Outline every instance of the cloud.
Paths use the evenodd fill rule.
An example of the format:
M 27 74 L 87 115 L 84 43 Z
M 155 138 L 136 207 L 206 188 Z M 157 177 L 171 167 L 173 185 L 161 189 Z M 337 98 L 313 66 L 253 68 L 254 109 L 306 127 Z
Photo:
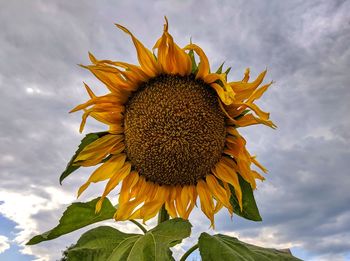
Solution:
M 53 187 L 47 187 L 41 191 L 37 191 L 37 193 L 22 193 L 6 191 L 0 191 L 0 198 L 4 201 L 0 206 L 0 214 L 13 221 L 17 224 L 15 228 L 17 230 L 16 235 L 12 242 L 23 246 L 34 233 L 45 232 L 40 230 L 45 227 L 51 227 L 54 225 L 52 221 L 58 222 L 59 215 L 56 210 L 65 203 L 73 201 L 73 197 Z M 44 218 L 38 219 L 35 218 L 37 214 L 46 211 L 50 211 L 49 220 Z M 34 254 L 29 247 L 24 249 L 23 253 L 28 254 Z M 41 260 L 49 260 L 49 253 L 47 251 L 44 255 Z M 42 189 L 33 187 L 33 189 L 41 190 Z
M 337 257 L 346 255 L 350 248 L 349 241 L 350 235 L 349 230 L 350 211 L 346 206 L 350 199 L 347 192 L 350 182 L 348 175 L 346 158 L 350 157 L 349 142 L 332 134 L 332 138 L 316 137 L 303 137 L 290 148 L 279 147 L 270 140 L 271 147 L 260 155 L 262 162 L 266 163 L 270 172 L 267 176 L 267 181 L 260 185 L 256 195 L 264 221 L 260 224 L 249 224 L 238 219 L 232 223 L 224 222 L 227 216 L 219 216 L 219 229 L 228 234 L 234 226 L 240 238 L 268 247 L 279 247 L 283 246 L 300 247 L 320 256 Z
M 169 17 L 170 31 L 181 46 L 187 44 L 190 37 L 205 50 L 214 69 L 225 60 L 227 66 L 233 66 L 231 80 L 242 78 L 245 67 L 251 66 L 252 79 L 267 66 L 269 70 L 267 80 L 277 81 L 259 103 L 268 112 L 279 128 L 275 131 L 262 127 L 252 127 L 241 130 L 247 138 L 249 148 L 269 170 L 266 181 L 259 185 L 256 196 L 264 221 L 259 223 L 245 221 L 235 216 L 232 223 L 223 211 L 217 217 L 217 230 L 209 233 L 223 232 L 237 235 L 244 240 L 281 248 L 296 246 L 310 252 L 315 260 L 344 259 L 350 248 L 348 197 L 349 178 L 347 168 L 349 155 L 350 101 L 349 82 L 350 52 L 349 1 L 222 1 L 220 5 L 215 1 L 148 1 L 100 1 L 48 2 L 36 0 L 31 2 L 15 1 L 0 3 L 0 23 L 5 25 L 0 36 L 0 83 L 1 102 L 0 107 L 0 179 L 0 213 L 17 223 L 14 242 L 21 246 L 36 233 L 43 232 L 55 226 L 65 207 L 74 200 L 77 188 L 85 181 L 91 169 L 82 170 L 69 177 L 60 188 L 58 178 L 83 136 L 78 134 L 80 115 L 67 113 L 72 107 L 88 98 L 82 87 L 82 81 L 89 83 L 97 93 L 103 93 L 102 85 L 75 64 L 88 63 L 87 52 L 92 51 L 97 57 L 132 62 L 137 61 L 130 39 L 112 24 L 118 22 L 127 26 L 150 48 L 161 33 L 164 14 Z M 54 260 L 60 257 L 60 251 L 78 239 L 79 232 L 37 246 L 24 248 L 24 253 L 34 253 L 40 260 Z M 177 248 L 177 254 L 191 246 L 201 231 L 208 231 L 209 223 L 197 209 L 190 218 L 196 220 L 192 236 Z M 82 201 L 98 195 L 102 190 L 103 184 L 88 189 Z M 103 130 L 102 126 L 91 120 L 85 132 Z M 115 226 L 134 232 L 132 226 L 122 223 Z
M 0 235 L 0 253 L 2 253 L 6 251 L 6 250 L 10 248 L 9 240 L 6 236 Z

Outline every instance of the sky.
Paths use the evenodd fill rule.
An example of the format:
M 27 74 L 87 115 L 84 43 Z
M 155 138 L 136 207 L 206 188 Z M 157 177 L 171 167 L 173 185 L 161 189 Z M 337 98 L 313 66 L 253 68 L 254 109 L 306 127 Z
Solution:
M 76 64 L 88 64 L 88 50 L 98 58 L 137 63 L 135 51 L 129 37 L 115 27 L 114 22 L 128 27 L 150 49 L 162 32 L 165 14 L 169 20 L 169 31 L 180 46 L 186 45 L 190 39 L 204 49 L 214 70 L 224 61 L 227 66 L 232 66 L 230 80 L 240 80 L 246 67 L 250 67 L 252 79 L 267 67 L 266 83 L 274 79 L 274 84 L 258 103 L 264 110 L 269 111 L 278 129 L 274 130 L 264 126 L 253 126 L 241 130 L 248 142 L 248 148 L 269 170 L 265 182 L 260 182 L 254 194 L 264 221 L 260 222 L 248 221 L 234 215 L 232 222 L 225 210 L 216 215 L 216 231 L 209 230 L 209 222 L 198 209 L 193 212 L 190 219 L 194 225 L 191 237 L 173 251 L 177 257 L 191 246 L 201 232 L 224 233 L 264 247 L 290 248 L 294 255 L 304 260 L 350 260 L 350 172 L 348 168 L 350 157 L 350 73 L 350 1 L 251 0 L 231 1 L 174 1 L 88 1 L 0 0 L 0 144 L 0 260 L 13 261 L 41 260 L 48 261 L 59 259 L 63 250 L 78 239 L 84 229 L 51 241 L 28 247 L 24 245 L 31 237 L 54 227 L 66 207 L 76 199 L 76 191 L 91 173 L 91 167 L 77 172 L 59 185 L 58 178 L 83 137 L 78 131 L 82 114 L 68 114 L 69 110 L 87 99 L 82 82 L 87 82 L 98 95 L 104 93 L 105 87 Z M 87 201 L 101 194 L 103 188 L 102 184 L 93 186 L 78 200 Z M 104 126 L 91 119 L 84 133 L 106 130 Z M 138 232 L 137 228 L 127 222 L 112 223 L 112 225 L 124 231 Z M 116 203 L 115 196 L 110 199 Z

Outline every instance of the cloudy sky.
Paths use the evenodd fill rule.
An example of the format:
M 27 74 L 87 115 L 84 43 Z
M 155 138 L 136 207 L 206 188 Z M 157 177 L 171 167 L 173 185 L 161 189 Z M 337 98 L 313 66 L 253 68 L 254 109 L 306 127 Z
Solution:
M 276 82 L 258 104 L 270 113 L 278 127 L 277 131 L 261 126 L 248 127 L 243 131 L 247 138 L 249 148 L 269 170 L 266 182 L 260 183 L 255 195 L 264 221 L 257 223 L 247 221 L 235 216 L 232 223 L 224 210 L 216 218 L 217 230 L 210 233 L 226 233 L 244 240 L 267 247 L 290 248 L 294 255 L 305 260 L 350 260 L 350 172 L 348 168 L 350 157 L 350 73 L 350 1 L 281 1 L 277 0 L 205 1 L 88 1 L 0 0 L 0 181 L 0 260 L 57 260 L 61 255 L 61 250 L 77 240 L 82 231 L 31 247 L 23 246 L 28 239 L 55 226 L 66 206 L 75 200 L 76 190 L 87 178 L 92 169 L 76 172 L 60 186 L 58 178 L 83 136 L 78 131 L 81 114 L 67 114 L 71 108 L 87 99 L 81 81 L 89 83 L 97 93 L 103 93 L 103 86 L 76 64 L 88 63 L 87 51 L 92 51 L 98 58 L 136 62 L 136 56 L 129 37 L 115 28 L 115 22 L 125 25 L 150 48 L 161 34 L 165 14 L 170 21 L 170 32 L 182 47 L 191 39 L 205 50 L 215 70 L 223 60 L 232 68 L 231 80 L 240 80 L 246 67 L 250 67 L 253 78 L 267 67 L 268 73 L 266 80 Z M 190 246 L 201 231 L 208 231 L 209 223 L 201 212 L 195 211 L 191 217 L 195 224 L 192 237 L 176 250 L 178 254 Z M 82 201 L 98 196 L 103 186 L 96 185 L 88 190 Z M 103 126 L 91 120 L 85 132 L 105 130 Z M 126 222 L 114 225 L 125 231 L 138 231 L 130 224 Z

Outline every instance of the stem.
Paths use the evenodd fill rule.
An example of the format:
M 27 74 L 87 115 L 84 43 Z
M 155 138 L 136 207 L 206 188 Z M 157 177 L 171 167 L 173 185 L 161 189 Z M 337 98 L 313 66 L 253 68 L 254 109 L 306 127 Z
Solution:
M 169 220 L 169 213 L 168 215 L 166 208 L 165 210 L 165 205 L 163 205 L 159 212 L 158 217 L 158 225 L 163 222 Z
M 196 244 L 193 246 L 188 250 L 187 249 L 187 253 L 186 251 L 185 254 L 181 257 L 180 261 L 185 261 L 188 256 L 198 248 L 198 244 Z
M 131 219 L 130 221 L 140 228 L 144 233 L 147 233 L 147 231 L 140 223 L 135 220 L 133 220 Z

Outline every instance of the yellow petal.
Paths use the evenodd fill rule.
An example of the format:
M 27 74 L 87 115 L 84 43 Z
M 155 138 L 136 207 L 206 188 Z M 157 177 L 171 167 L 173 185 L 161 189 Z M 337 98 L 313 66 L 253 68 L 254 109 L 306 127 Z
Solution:
M 264 181 L 265 179 L 265 177 L 264 177 L 257 172 L 258 171 L 252 170 L 252 173 L 255 179 L 260 179 L 258 180 Z
M 252 162 L 265 173 L 269 172 L 267 170 L 267 169 L 256 160 L 256 156 L 252 156 L 251 159 Z
M 120 181 L 124 179 L 130 172 L 131 168 L 131 164 L 128 162 L 126 162 L 123 167 L 119 170 L 112 176 L 108 182 L 102 195 L 99 201 L 97 202 L 96 207 L 96 212 L 99 212 L 100 210 L 104 199 L 110 192 L 112 190 L 118 185 Z
M 125 154 L 121 154 L 113 157 L 106 162 L 104 163 L 92 173 L 87 182 L 79 188 L 78 193 L 78 197 L 82 194 L 91 183 L 95 183 L 101 181 L 111 178 L 116 171 L 120 170 L 122 166 L 123 166 L 126 159 L 126 155 Z
M 199 196 L 200 200 L 201 208 L 204 214 L 208 217 L 211 222 L 211 226 L 214 227 L 214 204 L 213 199 L 209 191 L 207 184 L 202 180 L 199 180 L 197 184 L 197 192 Z
M 189 214 L 189 213 L 187 210 L 187 208 L 190 203 L 190 199 L 191 195 L 190 194 L 191 192 L 189 188 L 191 186 L 187 186 L 181 187 L 179 185 L 178 191 L 177 189 L 176 203 L 176 207 L 180 217 L 186 220 Z
M 132 39 L 133 42 L 137 52 L 138 59 L 142 69 L 149 77 L 153 77 L 157 75 L 160 72 L 157 62 L 154 57 L 151 51 L 144 47 L 144 45 L 126 28 L 118 24 L 116 24 L 117 27 L 122 30 L 126 33 L 129 34 Z
M 253 114 L 249 113 L 251 114 L 247 114 L 240 118 L 241 119 L 236 120 L 236 123 L 237 127 L 243 127 L 258 124 L 263 124 L 270 127 L 274 129 L 276 128 L 276 125 L 270 120 L 265 120 L 255 117 Z
M 120 134 L 124 132 L 124 129 L 122 125 L 120 124 L 113 124 L 109 126 L 109 133 L 114 134 Z
M 134 83 L 130 81 L 127 81 L 123 76 L 125 77 L 121 71 L 116 68 L 107 66 L 101 66 L 91 65 L 87 66 L 81 65 L 81 67 L 82 67 L 89 70 L 95 77 L 105 84 L 108 89 L 112 92 L 117 93 L 119 93 L 125 90 L 128 91 L 132 91 L 136 90 L 136 87 Z
M 117 135 L 107 134 L 96 140 L 88 145 L 84 147 L 84 149 L 80 152 L 75 161 L 79 161 L 88 159 L 91 155 L 92 153 L 96 153 L 98 151 L 102 151 L 114 146 L 117 143 L 123 139 L 123 135 Z
M 249 73 L 250 75 L 250 69 L 248 68 L 246 68 L 244 75 L 244 79 L 243 77 L 242 82 L 244 82 L 244 83 L 248 82 L 248 81 L 250 77 Z
M 121 153 L 121 152 L 125 150 L 125 144 L 122 142 L 120 142 L 120 143 L 114 146 L 113 147 L 110 151 L 110 154 L 113 155 L 117 155 Z
M 175 204 L 176 192 L 176 188 L 171 186 L 168 187 L 170 191 L 169 192 L 169 197 L 167 201 L 165 203 L 165 207 L 167 211 L 172 218 L 174 218 L 178 216 L 176 211 Z
M 200 59 L 200 62 L 198 67 L 198 71 L 196 75 L 196 79 L 203 79 L 209 74 L 210 70 L 209 62 L 207 57 L 202 49 L 198 46 L 194 44 L 189 44 L 183 49 L 186 50 L 192 50 L 196 52 Z
M 235 103 L 233 103 L 228 106 L 226 106 L 226 109 L 230 116 L 234 118 L 239 116 L 244 112 L 246 108 L 245 108 L 238 103 L 238 104 L 234 102 Z M 236 101 L 236 97 L 235 95 L 235 99 Z
M 147 199 L 152 192 L 153 186 L 154 188 L 153 183 L 146 181 L 143 177 L 142 179 L 142 183 L 139 191 L 138 192 L 139 195 L 144 195 L 144 198 Z
M 248 182 L 249 182 L 252 188 L 252 189 L 256 189 L 256 182 L 254 176 L 250 167 L 250 160 L 247 158 L 249 157 L 245 158 L 241 157 L 243 158 L 237 159 L 237 165 L 239 169 L 239 173 L 241 177 L 242 177 Z
M 131 215 L 131 214 L 137 206 L 141 204 L 142 200 L 142 198 L 140 198 L 130 201 L 127 202 L 123 204 L 119 204 L 116 212 L 114 215 L 115 220 L 128 220 Z
M 262 82 L 265 76 L 267 71 L 265 70 L 252 82 L 250 83 L 241 81 L 237 82 L 232 82 L 228 83 L 236 94 L 235 96 L 236 100 L 242 101 L 248 98 L 249 98 L 252 93 Z
M 250 103 L 244 103 L 244 105 L 245 105 L 254 111 L 258 117 L 265 121 L 266 121 L 270 118 L 269 117 L 270 114 L 261 110 L 256 104 Z
M 131 77 L 133 81 L 137 81 L 144 82 L 148 80 L 150 78 L 144 72 L 141 67 L 131 64 L 124 62 L 118 61 L 102 60 L 98 63 L 113 65 L 114 66 L 120 67 L 126 70 L 124 73 L 126 73 L 128 77 Z
M 241 81 L 239 82 L 231 82 L 229 83 L 234 90 L 236 91 L 240 91 L 245 89 L 249 90 L 253 90 L 257 88 L 262 82 L 267 72 L 267 70 L 264 70 L 263 72 L 259 74 L 257 78 L 252 82 L 250 83 Z
M 211 73 L 207 75 L 206 75 L 203 80 L 207 83 L 210 84 L 215 82 L 219 80 L 224 84 L 225 82 L 226 84 L 226 78 L 225 74 Z
M 230 114 L 228 113 L 226 109 L 222 103 L 221 99 L 219 97 L 218 100 L 219 106 L 222 111 L 226 116 L 229 120 L 230 119 L 233 124 L 237 123 L 236 122 L 236 120 L 232 118 Z
M 196 203 L 197 195 L 196 187 L 193 185 L 189 185 L 191 186 L 184 186 L 184 190 L 186 190 L 182 192 L 185 193 L 188 195 L 190 202 L 190 203 L 186 211 L 184 216 L 183 217 L 184 219 L 188 219 L 190 214 L 194 207 Z
M 97 97 L 93 92 L 89 86 L 84 82 L 84 84 L 85 88 L 88 93 L 91 99 L 92 98 L 96 98 Z
M 89 187 L 90 183 L 91 182 L 87 182 L 83 184 L 79 189 L 77 194 L 77 198 L 79 198 L 82 193 Z
M 149 193 L 145 194 L 140 201 L 145 203 L 128 217 L 128 219 L 139 219 L 144 218 L 145 211 L 149 211 L 153 212 L 154 210 L 154 204 L 152 204 L 152 202 L 157 191 L 157 186 L 152 185 L 152 186 L 149 187 Z M 143 220 L 144 223 L 147 220 Z M 149 182 L 148 185 L 150 185 Z
M 219 183 L 216 178 L 212 175 L 207 175 L 206 178 L 206 182 L 210 191 L 217 201 L 218 201 L 224 205 L 230 212 L 230 213 L 233 211 L 232 206 L 229 201 L 230 198 L 227 195 L 225 190 Z
M 94 64 L 98 63 L 98 61 L 95 57 L 91 52 L 88 52 L 90 61 Z
M 219 201 L 217 201 L 214 209 L 214 214 L 216 214 L 222 209 L 223 205 L 223 203 Z
M 231 198 L 232 192 L 231 194 L 231 190 L 228 183 L 224 182 L 222 182 L 227 196 L 229 198 Z M 237 196 L 236 188 L 235 190 L 235 194 L 237 197 L 239 202 L 240 209 L 242 212 L 242 192 L 241 194 Z M 229 212 L 231 216 L 232 219 L 233 211 L 231 212 L 229 209 Z M 238 192 L 240 191 L 241 193 L 241 189 L 240 186 Z
M 157 189 L 156 193 L 152 201 L 145 203 L 146 204 L 142 207 L 141 214 L 142 219 L 143 217 L 143 222 L 144 222 L 155 216 L 159 211 L 162 206 L 167 199 L 169 195 L 169 191 L 165 186 L 161 186 L 155 185 Z
M 117 220 L 128 220 L 135 208 L 137 208 L 141 203 L 145 201 L 146 195 L 148 192 L 149 187 L 148 184 L 143 177 L 139 176 L 139 177 L 136 183 L 133 187 L 129 188 L 129 190 L 131 190 L 130 196 L 128 196 L 128 200 L 124 202 L 124 200 L 119 198 L 119 203 L 117 211 L 113 217 Z M 129 199 L 134 198 L 133 201 Z M 138 193 L 140 191 L 143 193 Z M 136 197 L 134 195 L 135 193 Z
M 216 83 L 211 83 L 210 85 L 216 92 L 220 99 L 225 105 L 229 105 L 233 103 L 234 99 L 234 95 L 233 94 L 226 91 L 220 85 Z
M 86 108 L 93 105 L 106 103 L 110 104 L 119 105 L 119 106 L 123 104 L 123 100 L 126 98 L 114 93 L 110 93 L 108 94 L 103 96 L 91 98 L 90 100 L 84 103 L 77 106 L 70 111 L 70 113 L 78 111 Z
M 228 163 L 229 159 L 225 158 L 227 157 L 222 157 L 222 159 L 217 163 L 215 167 L 212 171 L 215 176 L 224 182 L 230 184 L 234 187 L 235 191 L 235 193 L 239 202 L 240 207 L 242 208 L 242 193 L 241 188 L 239 182 L 238 175 L 236 171 L 233 167 L 233 166 Z
M 225 142 L 226 141 L 227 142 L 236 144 L 237 140 L 235 137 L 231 136 L 226 136 Z
M 123 139 L 123 135 L 115 135 L 107 134 L 86 146 L 78 155 L 74 161 L 77 165 L 80 165 L 85 166 L 83 162 L 89 160 L 93 160 L 95 159 L 101 161 L 104 157 L 108 155 L 115 145 L 119 144 Z
M 238 172 L 240 176 L 250 183 L 251 186 L 254 190 L 256 187 L 256 183 L 253 175 L 250 168 L 251 162 L 251 157 L 246 148 L 245 147 L 245 140 L 241 137 L 239 137 L 236 144 L 230 143 L 226 143 L 227 148 L 229 149 L 224 149 L 224 153 L 225 153 L 234 157 L 237 163 L 234 162 L 226 157 L 222 158 L 225 160 L 225 164 L 234 169 Z
M 237 128 L 231 127 L 227 127 L 226 129 L 228 133 L 237 138 L 237 137 L 241 137 L 240 136 L 237 130 L 235 129 Z
M 123 204 L 128 201 L 129 201 L 131 197 L 130 192 L 131 189 L 136 185 L 139 178 L 139 176 L 137 172 L 136 171 L 132 171 L 128 176 L 127 175 L 123 181 L 118 201 L 119 201 L 119 204 Z
M 166 17 L 165 18 L 166 22 L 164 26 L 164 31 L 162 36 L 156 43 L 153 49 L 158 49 L 158 61 L 161 66 L 164 73 L 173 74 L 178 74 L 182 76 L 190 74 L 192 67 L 191 60 L 187 53 L 178 46 L 174 41 L 172 36 L 168 32 L 168 21 Z
M 255 100 L 260 98 L 269 87 L 270 86 L 274 83 L 273 82 L 272 80 L 270 83 L 263 86 L 255 90 L 248 99 L 247 102 L 247 103 L 251 103 L 255 101 Z
M 121 124 L 124 117 L 122 113 L 109 113 L 111 112 L 105 113 L 101 113 L 91 112 L 90 116 L 99 121 L 107 125 L 116 124 Z
M 87 117 L 90 116 L 103 123 L 110 125 L 117 124 L 121 124 L 121 122 L 124 117 L 122 113 L 124 109 L 123 106 L 116 106 L 114 111 L 110 111 L 106 110 L 109 108 L 99 108 L 95 105 L 93 108 L 86 110 L 82 116 L 82 121 L 79 130 L 81 134 L 83 130 L 86 122 Z

